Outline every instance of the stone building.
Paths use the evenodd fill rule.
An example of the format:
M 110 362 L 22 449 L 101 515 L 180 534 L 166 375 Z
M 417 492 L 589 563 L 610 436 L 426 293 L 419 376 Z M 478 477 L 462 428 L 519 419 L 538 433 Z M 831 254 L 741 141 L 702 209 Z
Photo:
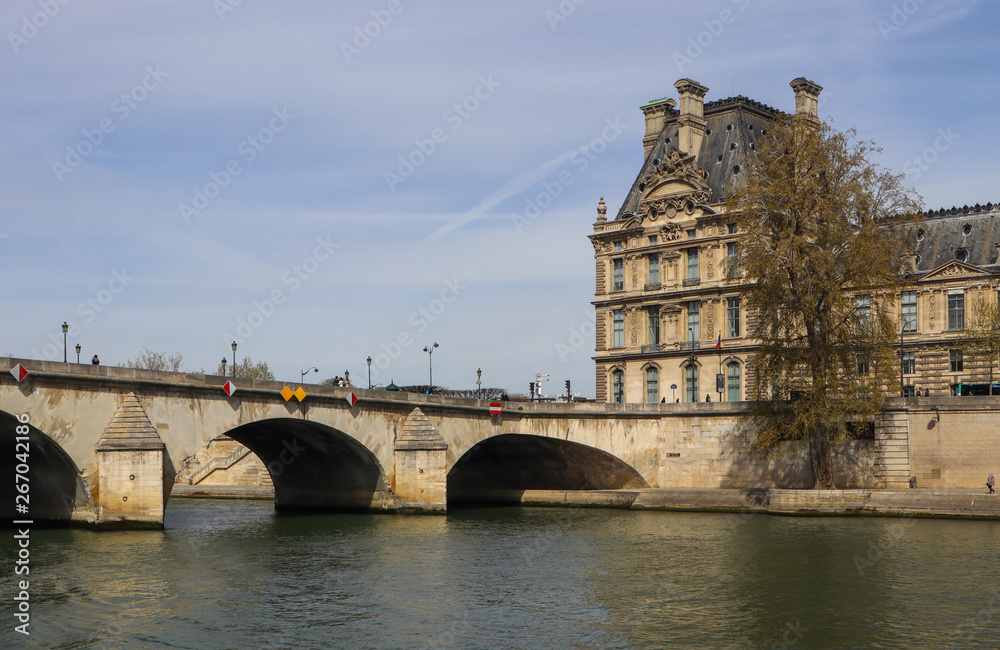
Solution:
M 705 103 L 707 88 L 685 78 L 675 83 L 680 102 L 665 98 L 645 104 L 644 163 L 616 216 L 610 220 L 602 197 L 591 239 L 595 250 L 596 368 L 597 400 L 610 402 L 737 401 L 749 400 L 746 364 L 755 342 L 747 337 L 747 314 L 741 304 L 739 280 L 727 280 L 727 265 L 734 263 L 740 235 L 726 217 L 726 185 L 742 173 L 758 139 L 782 112 L 742 96 Z M 900 392 L 907 396 L 928 391 L 933 395 L 988 393 L 989 371 L 984 363 L 971 363 L 961 349 L 960 336 L 967 312 L 976 298 L 999 299 L 1000 206 L 989 205 L 929 212 L 903 268 L 909 283 L 896 299 L 900 317 Z M 819 86 L 801 77 L 792 81 L 796 114 L 818 120 Z M 993 374 L 1000 393 L 1000 371 Z

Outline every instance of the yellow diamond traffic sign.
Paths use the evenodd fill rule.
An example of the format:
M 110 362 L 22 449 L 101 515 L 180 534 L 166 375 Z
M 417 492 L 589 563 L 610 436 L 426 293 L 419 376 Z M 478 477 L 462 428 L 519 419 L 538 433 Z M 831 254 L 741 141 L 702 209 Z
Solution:
M 294 392 L 294 396 L 297 398 L 299 402 L 302 402 L 306 396 L 306 392 L 304 391 L 302 387 L 298 387 L 296 391 Z
M 286 402 L 290 400 L 294 394 L 292 390 L 286 385 L 280 393 Z

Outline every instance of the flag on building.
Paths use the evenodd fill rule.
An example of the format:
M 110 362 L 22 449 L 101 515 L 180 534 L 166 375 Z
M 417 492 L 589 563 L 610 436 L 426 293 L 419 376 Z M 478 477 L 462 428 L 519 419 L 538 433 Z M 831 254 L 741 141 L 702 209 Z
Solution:
M 721 331 L 718 336 L 717 345 L 716 343 L 715 349 L 717 350 L 721 350 Z

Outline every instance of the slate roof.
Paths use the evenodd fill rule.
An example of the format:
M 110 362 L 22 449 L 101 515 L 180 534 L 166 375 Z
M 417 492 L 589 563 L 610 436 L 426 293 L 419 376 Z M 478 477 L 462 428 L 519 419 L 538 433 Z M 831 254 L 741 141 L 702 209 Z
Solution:
M 734 168 L 739 167 L 741 173 L 745 166 L 744 159 L 753 152 L 757 137 L 782 112 L 741 95 L 705 103 L 704 114 L 707 124 L 701 150 L 698 154 L 697 164 L 708 173 L 707 182 L 712 192 L 711 203 L 723 202 L 726 195 L 726 185 L 732 179 Z M 638 185 L 656 159 L 662 159 L 678 141 L 677 109 L 668 109 L 666 113 L 664 128 L 645 161 L 617 215 L 616 221 L 629 213 L 639 213 L 641 191 Z
M 918 229 L 914 250 L 918 253 L 917 268 L 922 273 L 933 270 L 955 259 L 977 266 L 1000 266 L 997 257 L 996 245 L 1000 240 L 1000 204 L 989 204 L 928 211 L 924 216 L 927 221 Z

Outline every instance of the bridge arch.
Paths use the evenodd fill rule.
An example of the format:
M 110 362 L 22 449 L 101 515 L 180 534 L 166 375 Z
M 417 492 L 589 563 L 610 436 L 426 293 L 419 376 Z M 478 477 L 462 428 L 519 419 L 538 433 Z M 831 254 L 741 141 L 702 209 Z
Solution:
M 0 498 L 3 504 L 0 510 L 0 522 L 9 522 L 20 519 L 29 519 L 36 523 L 51 525 L 68 525 L 77 504 L 85 506 L 91 503 L 89 490 L 80 475 L 79 469 L 68 453 L 52 438 L 31 424 L 23 425 L 16 416 L 0 410 L 0 446 L 3 450 L 0 475 L 5 477 L 0 488 Z M 28 493 L 19 499 L 20 492 L 16 489 L 15 474 L 25 459 L 28 467 Z M 27 446 L 18 445 L 19 426 L 27 426 Z M 17 505 L 27 505 L 27 513 L 16 511 Z
M 227 431 L 226 435 L 243 444 L 261 459 L 268 471 L 274 487 L 275 507 L 278 511 L 316 510 L 349 512 L 385 508 L 392 498 L 385 472 L 375 455 L 362 444 L 342 431 L 324 424 L 296 418 L 273 418 L 251 422 Z
M 449 507 L 487 503 L 502 504 L 517 504 L 524 490 L 571 490 L 640 488 L 649 487 L 639 472 L 614 455 L 594 447 L 557 438 L 515 433 L 508 433 L 491 437 L 474 445 L 456 462 L 447 475 L 447 498 Z

